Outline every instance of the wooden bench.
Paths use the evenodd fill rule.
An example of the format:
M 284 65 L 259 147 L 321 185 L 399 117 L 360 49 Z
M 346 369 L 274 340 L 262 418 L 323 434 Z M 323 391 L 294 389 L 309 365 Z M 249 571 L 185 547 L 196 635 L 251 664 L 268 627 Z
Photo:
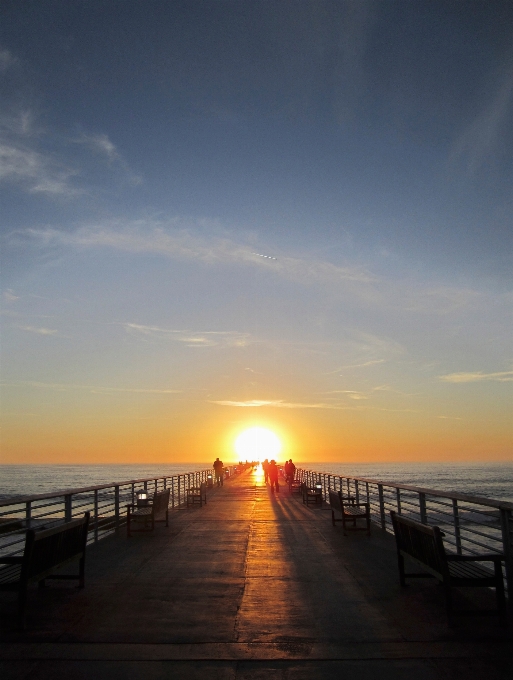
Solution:
M 27 530 L 23 556 L 8 556 L 0 557 L 0 564 L 7 565 L 0 568 L 0 591 L 18 592 L 18 608 L 19 624 L 21 628 L 25 628 L 25 614 L 28 584 L 37 583 L 44 588 L 46 579 L 69 579 L 78 580 L 80 589 L 84 587 L 85 556 L 90 513 L 86 512 L 83 518 L 70 521 L 53 528 L 36 531 L 32 529 Z M 78 558 L 79 562 L 78 575 L 58 574 L 53 573 Z
M 297 479 L 295 479 L 291 482 L 290 487 L 291 494 L 292 493 L 302 494 L 302 486 L 301 482 Z
M 322 505 L 323 499 L 322 493 L 322 489 L 313 488 L 308 486 L 306 483 L 301 483 L 301 491 L 304 504 L 309 505 Z
M 368 536 L 370 536 L 370 503 L 356 503 L 354 498 L 345 499 L 340 491 L 335 491 L 329 488 L 329 495 L 333 526 L 338 521 L 342 522 L 344 535 L 348 536 L 347 531 L 366 531 Z M 357 519 L 365 519 L 365 526 L 357 526 Z M 341 514 L 341 518 L 335 518 L 335 510 Z
M 154 530 L 156 522 L 165 522 L 165 526 L 168 527 L 168 509 L 170 494 L 170 488 L 159 492 L 155 492 L 152 501 L 148 506 L 142 507 L 132 504 L 127 505 L 127 538 L 134 532 L 149 531 Z M 144 524 L 142 529 L 133 529 L 131 525 L 133 521 Z M 148 528 L 148 524 L 152 525 Z
M 498 614 L 502 622 L 506 625 L 506 604 L 501 563 L 504 559 L 504 555 L 496 553 L 477 555 L 469 555 L 447 554 L 443 544 L 443 533 L 438 526 L 431 526 L 412 521 L 391 510 L 391 515 L 396 541 L 400 581 L 401 587 L 406 585 L 405 578 L 434 577 L 444 586 L 448 621 L 451 625 L 453 613 L 451 587 L 494 587 L 496 591 L 497 610 L 466 610 L 458 614 Z M 424 573 L 406 573 L 404 563 L 405 556 L 424 569 Z M 477 562 L 492 562 L 494 567 L 493 571 Z
M 186 496 L 186 503 L 187 507 L 197 504 L 201 507 L 202 505 L 207 503 L 206 485 L 203 481 L 199 487 L 191 487 L 187 489 Z

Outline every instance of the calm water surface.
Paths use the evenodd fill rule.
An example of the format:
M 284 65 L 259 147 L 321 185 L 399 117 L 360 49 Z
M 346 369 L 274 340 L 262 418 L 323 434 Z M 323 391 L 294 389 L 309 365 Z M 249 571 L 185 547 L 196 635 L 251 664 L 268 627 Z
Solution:
M 408 484 L 446 491 L 453 491 L 513 502 L 513 463 L 501 464 L 358 464 L 323 463 L 297 463 L 302 467 L 322 472 Z M 144 465 L 0 465 L 0 498 L 43 493 L 64 489 L 88 487 L 104 483 L 122 482 L 137 479 L 178 474 L 211 468 L 212 462 L 194 464 Z

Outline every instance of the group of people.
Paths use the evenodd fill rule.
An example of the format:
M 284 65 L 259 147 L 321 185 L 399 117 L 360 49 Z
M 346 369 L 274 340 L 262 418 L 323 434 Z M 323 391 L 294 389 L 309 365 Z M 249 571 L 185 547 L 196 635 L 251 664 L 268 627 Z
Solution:
M 275 460 L 268 461 L 268 459 L 264 459 L 262 466 L 264 473 L 264 480 L 266 484 L 269 483 L 272 491 L 279 492 L 279 485 L 278 476 L 279 470 Z M 292 483 L 294 479 L 296 467 L 292 461 L 292 459 L 286 462 L 284 466 L 285 478 L 289 485 L 290 490 Z
M 279 474 L 279 470 L 275 460 L 268 461 L 268 459 L 264 459 L 262 466 L 264 473 L 264 480 L 266 484 L 270 482 L 271 491 L 279 492 L 279 483 L 278 478 Z M 224 476 L 224 463 L 218 458 L 214 461 L 213 465 L 217 486 L 223 486 Z M 295 476 L 296 467 L 290 458 L 284 465 L 285 478 L 288 483 L 290 489 Z

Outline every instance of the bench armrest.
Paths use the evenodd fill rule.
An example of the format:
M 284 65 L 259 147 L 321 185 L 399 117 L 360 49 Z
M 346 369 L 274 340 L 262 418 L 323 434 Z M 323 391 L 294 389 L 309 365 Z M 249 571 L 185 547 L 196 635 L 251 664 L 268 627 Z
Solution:
M 461 562 L 484 561 L 490 561 L 494 562 L 499 561 L 504 561 L 505 557 L 503 554 L 495 553 L 490 554 L 474 555 L 459 555 L 447 554 L 447 560 L 455 562 L 457 561 Z
M 23 556 L 3 556 L 5 557 L 0 557 L 0 564 L 21 564 L 23 560 Z

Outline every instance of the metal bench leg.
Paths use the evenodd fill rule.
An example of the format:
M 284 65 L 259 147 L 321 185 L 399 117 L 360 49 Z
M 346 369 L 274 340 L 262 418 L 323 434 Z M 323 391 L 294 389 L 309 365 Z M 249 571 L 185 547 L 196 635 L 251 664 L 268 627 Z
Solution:
M 496 598 L 499 615 L 502 625 L 507 626 L 507 612 L 503 578 L 502 571 L 501 563 L 497 560 L 494 564 L 494 568 L 496 581 Z

